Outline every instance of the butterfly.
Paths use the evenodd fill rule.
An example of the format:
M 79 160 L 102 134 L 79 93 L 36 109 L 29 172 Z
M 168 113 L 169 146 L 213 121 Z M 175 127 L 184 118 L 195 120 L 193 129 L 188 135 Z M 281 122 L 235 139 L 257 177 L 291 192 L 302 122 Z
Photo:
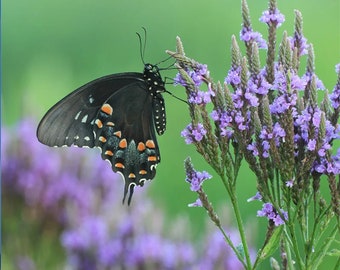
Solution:
M 45 145 L 58 147 L 75 145 L 79 147 L 100 148 L 102 159 L 110 162 L 113 171 L 121 174 L 125 182 L 123 201 L 124 202 L 128 193 L 128 204 L 130 204 L 135 186 L 143 186 L 146 180 L 151 180 L 155 177 L 157 165 L 160 161 L 160 152 L 156 136 L 156 132 L 161 136 L 166 130 L 166 118 L 165 105 L 162 93 L 166 92 L 165 83 L 160 74 L 160 70 L 157 65 L 144 64 L 144 73 L 130 72 L 108 75 L 94 80 L 80 87 L 62 99 L 51 108 L 47 112 L 40 122 L 37 129 L 37 139 Z

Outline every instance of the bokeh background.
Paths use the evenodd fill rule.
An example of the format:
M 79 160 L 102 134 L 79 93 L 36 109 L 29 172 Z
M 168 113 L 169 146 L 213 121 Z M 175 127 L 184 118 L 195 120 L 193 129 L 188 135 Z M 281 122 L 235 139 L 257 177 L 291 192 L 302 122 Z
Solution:
M 175 38 L 180 35 L 187 55 L 208 66 L 213 78 L 223 81 L 230 64 L 230 52 L 231 34 L 239 35 L 241 24 L 240 1 L 232 0 L 222 0 L 208 1 L 198 0 L 140 1 L 136 0 L 124 1 L 104 0 L 100 1 L 78 0 L 71 1 L 65 0 L 54 1 L 32 0 L 3 0 L 2 5 L 2 124 L 8 126 L 13 125 L 23 118 L 32 118 L 37 122 L 50 107 L 67 94 L 81 85 L 93 79 L 108 74 L 129 71 L 142 71 L 143 67 L 141 59 L 136 31 L 141 32 L 142 27 L 147 28 L 147 46 L 145 52 L 145 61 L 155 63 L 166 58 L 165 50 L 175 50 Z M 158 138 L 163 162 L 157 167 L 157 177 L 148 186 L 148 197 L 164 211 L 166 219 L 170 221 L 179 216 L 185 216 L 191 222 L 190 229 L 194 236 L 198 236 L 206 224 L 206 219 L 204 209 L 187 209 L 187 204 L 196 200 L 196 195 L 190 191 L 185 179 L 183 161 L 187 156 L 191 156 L 197 169 L 209 171 L 215 178 L 206 182 L 205 187 L 211 201 L 225 212 L 228 199 L 212 169 L 207 166 L 191 145 L 185 145 L 180 133 L 189 122 L 189 115 L 185 104 L 165 94 L 167 114 L 167 132 Z M 336 82 L 335 65 L 340 62 L 340 2 L 336 0 L 326 0 L 321 2 L 316 0 L 278 0 L 278 7 L 287 20 L 279 30 L 279 41 L 284 29 L 291 35 L 293 30 L 294 9 L 301 10 L 304 20 L 304 35 L 314 45 L 316 72 L 327 88 L 331 90 Z M 253 235 L 252 239 L 255 248 L 259 248 L 267 221 L 256 218 L 256 211 L 260 208 L 260 204 L 250 204 L 245 201 L 256 193 L 255 179 L 244 164 L 239 177 L 239 199 L 245 223 L 252 224 Z M 254 30 L 261 31 L 266 38 L 266 26 L 257 20 L 267 7 L 267 0 L 248 0 Z M 184 89 L 170 85 L 166 88 L 178 97 L 185 98 Z M 162 73 L 163 77 L 174 77 L 175 71 L 169 70 Z M 10 257 L 4 269 L 12 269 Z M 6 241 L 2 247 L 6 255 Z M 120 189 L 116 196 L 123 196 Z M 136 205 L 144 203 L 135 201 Z M 5 215 L 2 223 L 6 223 Z M 54 152 L 59 149 L 49 149 Z

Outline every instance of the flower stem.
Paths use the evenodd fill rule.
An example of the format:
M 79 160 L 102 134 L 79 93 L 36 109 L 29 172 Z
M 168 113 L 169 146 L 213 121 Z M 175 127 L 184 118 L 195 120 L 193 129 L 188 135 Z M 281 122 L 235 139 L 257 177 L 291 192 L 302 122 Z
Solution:
M 231 184 L 234 182 L 232 181 L 228 182 L 224 175 L 220 175 L 220 176 L 225 187 L 230 197 L 235 216 L 240 235 L 241 241 L 243 246 L 245 259 L 246 261 L 246 269 L 252 269 L 252 264 L 250 258 L 249 249 L 247 244 L 245 232 L 241 216 L 237 198 L 235 186 Z

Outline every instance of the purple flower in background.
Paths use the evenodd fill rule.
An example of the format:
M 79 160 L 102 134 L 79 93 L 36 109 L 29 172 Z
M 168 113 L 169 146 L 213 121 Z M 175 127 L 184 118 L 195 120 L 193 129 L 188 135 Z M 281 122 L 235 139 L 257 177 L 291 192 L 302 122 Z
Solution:
M 282 25 L 282 24 L 285 20 L 285 16 L 277 9 L 276 8 L 273 14 L 270 10 L 263 11 L 262 15 L 259 20 L 264 23 L 269 24 L 271 23 L 276 25 L 278 27 Z
M 164 216 L 144 194 L 145 188 L 140 190 L 136 195 L 136 200 L 144 203 L 130 205 L 128 212 L 121 204 L 121 198 L 117 195 L 118 185 L 123 185 L 119 175 L 113 173 L 109 165 L 105 164 L 94 151 L 75 148 L 59 149 L 49 148 L 37 142 L 35 135 L 36 124 L 28 119 L 18 123 L 17 128 L 11 134 L 6 127 L 2 129 L 2 173 L 4 197 L 3 201 L 5 206 L 9 196 L 11 201 L 23 198 L 18 200 L 27 204 L 21 207 L 34 208 L 35 216 L 39 211 L 41 216 L 54 216 L 59 224 L 58 231 L 62 230 L 60 240 L 67 257 L 65 268 L 78 270 L 107 269 L 126 267 L 131 268 L 142 267 L 147 268 L 154 265 L 157 269 L 203 269 L 203 261 L 196 254 L 201 253 L 189 241 L 188 232 L 184 230 L 181 237 L 177 229 L 174 235 L 164 236 L 163 229 Z M 191 188 L 194 190 L 200 187 L 204 180 L 212 178 L 207 172 L 195 172 L 190 175 Z M 27 257 L 18 261 L 18 269 L 36 269 L 34 261 Z M 230 263 L 237 261 L 235 255 L 231 252 L 222 257 Z M 213 268 L 218 267 L 220 258 L 208 258 Z M 197 200 L 192 206 L 200 206 L 201 201 Z M 50 157 L 42 162 L 41 157 Z M 5 239 L 12 239 L 10 233 Z M 204 243 L 203 247 L 207 248 L 208 243 Z M 188 224 L 182 228 L 189 228 Z M 24 146 L 26 151 L 21 151 Z
M 185 138 L 185 142 L 188 144 L 189 144 L 201 141 L 206 134 L 206 131 L 201 123 L 198 123 L 197 127 L 193 127 L 193 126 L 194 125 L 190 124 L 181 132 L 181 136 Z

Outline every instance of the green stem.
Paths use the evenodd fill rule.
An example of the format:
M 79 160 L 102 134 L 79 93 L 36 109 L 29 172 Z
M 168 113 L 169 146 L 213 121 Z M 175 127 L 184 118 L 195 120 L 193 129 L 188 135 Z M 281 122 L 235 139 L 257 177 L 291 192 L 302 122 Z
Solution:
M 288 223 L 287 225 L 291 237 L 289 239 L 288 231 L 287 233 L 285 229 L 286 234 L 286 238 L 291 240 L 290 242 L 294 251 L 295 256 L 296 260 L 297 268 L 299 269 L 303 269 L 303 263 L 299 250 L 296 234 L 295 235 L 294 222 L 295 218 L 293 218 L 293 220 L 288 219 Z M 288 214 L 289 218 L 293 216 L 289 207 L 288 210 Z
M 224 229 L 220 226 L 217 226 L 223 235 L 228 244 L 232 249 L 238 258 L 241 263 L 242 263 L 245 268 L 247 268 L 247 266 L 245 262 L 244 263 L 244 259 L 240 253 L 234 245 L 229 236 L 225 233 Z
M 249 249 L 247 244 L 245 232 L 239 208 L 235 188 L 232 187 L 226 179 L 224 175 L 221 175 L 221 178 L 224 185 L 230 197 L 234 212 L 236 219 L 237 224 L 240 235 L 241 241 L 243 246 L 245 258 L 246 260 L 246 265 L 247 269 L 252 269 L 252 264 L 250 258 Z M 230 181 L 231 184 L 235 181 Z
M 330 245 L 333 243 L 333 239 L 335 238 L 338 233 L 338 229 L 337 226 L 334 226 L 333 230 L 331 232 L 329 237 L 327 238 L 329 239 L 328 241 L 324 241 L 324 244 L 320 246 L 319 250 L 315 255 L 315 259 L 312 261 L 313 269 L 318 269 L 319 266 L 329 250 Z M 333 269 L 337 269 L 339 268 L 335 268 Z

